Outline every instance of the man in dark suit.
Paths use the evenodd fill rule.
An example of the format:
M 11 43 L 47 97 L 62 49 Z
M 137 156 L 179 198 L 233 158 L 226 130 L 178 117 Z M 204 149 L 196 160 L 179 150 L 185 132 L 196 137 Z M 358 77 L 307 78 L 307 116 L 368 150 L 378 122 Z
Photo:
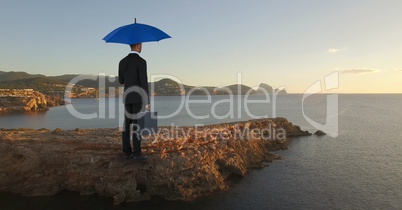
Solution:
M 147 69 L 146 61 L 138 55 L 140 54 L 142 49 L 142 43 L 138 43 L 130 45 L 131 49 L 131 53 L 121 60 L 119 64 L 119 73 L 118 75 L 120 84 L 124 84 L 124 102 L 125 112 L 124 129 L 122 134 L 123 150 L 126 159 L 130 159 L 132 157 L 137 160 L 146 160 L 147 157 L 141 155 L 141 128 L 138 124 L 138 119 L 142 116 L 138 113 L 146 109 L 150 110 L 149 99 Z M 134 149 L 133 151 L 129 140 L 132 139 Z

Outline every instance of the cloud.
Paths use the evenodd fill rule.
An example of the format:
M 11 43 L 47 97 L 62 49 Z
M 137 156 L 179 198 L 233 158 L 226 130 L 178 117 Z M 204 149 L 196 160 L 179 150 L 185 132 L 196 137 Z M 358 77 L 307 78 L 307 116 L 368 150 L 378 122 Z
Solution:
M 376 73 L 380 71 L 380 70 L 373 69 L 367 68 L 353 68 L 355 69 L 350 69 L 342 70 L 341 73 L 346 74 L 363 74 Z
M 399 72 L 402 73 L 402 69 L 396 69 L 395 72 Z
M 328 51 L 328 53 L 332 54 L 336 53 L 341 49 L 333 48 L 329 48 Z

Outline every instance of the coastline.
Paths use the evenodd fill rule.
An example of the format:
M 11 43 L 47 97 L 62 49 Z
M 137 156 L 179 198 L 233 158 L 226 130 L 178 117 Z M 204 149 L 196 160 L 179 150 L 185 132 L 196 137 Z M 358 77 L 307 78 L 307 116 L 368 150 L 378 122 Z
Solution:
M 0 89 L 0 114 L 9 113 L 16 113 L 37 112 L 41 112 L 48 111 L 50 107 L 58 106 L 61 105 L 65 105 L 65 101 L 60 97 L 51 96 L 43 94 L 41 92 L 30 89 Z
M 210 125 L 196 128 L 192 127 L 177 127 L 183 131 L 174 136 L 164 135 L 174 128 L 168 127 L 162 127 L 159 133 L 143 140 L 142 146 L 144 155 L 151 156 L 147 163 L 134 162 L 130 160 L 124 160 L 121 151 L 121 133 L 117 128 L 107 129 L 78 129 L 65 131 L 60 129 L 51 130 L 45 129 L 0 129 L 0 143 L 0 178 L 0 191 L 29 196 L 54 195 L 63 190 L 75 191 L 85 195 L 97 193 L 102 196 L 113 197 L 115 204 L 145 200 L 149 200 L 153 196 L 159 196 L 168 200 L 192 200 L 214 192 L 226 189 L 229 185 L 229 175 L 245 176 L 250 169 L 263 167 L 276 158 L 270 151 L 286 149 L 291 136 L 312 135 L 282 118 L 252 120 L 241 122 Z M 266 137 L 282 129 L 286 132 L 284 138 L 275 135 Z M 251 135 L 255 130 L 265 128 L 266 133 Z M 199 129 L 203 130 L 206 135 L 196 135 Z

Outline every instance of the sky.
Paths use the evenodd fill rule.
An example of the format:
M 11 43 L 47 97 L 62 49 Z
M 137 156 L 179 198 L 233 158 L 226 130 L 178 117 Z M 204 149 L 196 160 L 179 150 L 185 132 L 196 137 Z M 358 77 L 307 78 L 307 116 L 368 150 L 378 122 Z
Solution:
M 24 1 L 18 0 L 1 0 L 0 15 L 0 71 L 23 71 L 33 74 L 42 74 L 50 76 L 68 74 L 96 74 L 117 75 L 119 61 L 131 51 L 127 45 L 106 43 L 101 39 L 114 29 L 120 26 L 133 23 L 136 17 L 138 23 L 148 24 L 160 28 L 173 38 L 155 42 L 144 43 L 141 55 L 147 61 L 149 78 L 159 79 L 168 76 L 175 78 L 185 84 L 199 86 L 222 86 L 240 83 L 255 88 L 262 82 L 275 87 L 285 87 L 289 93 L 302 93 L 317 81 L 323 81 L 326 76 L 339 71 L 339 88 L 333 91 L 341 93 L 402 93 L 402 0 L 285 0 L 213 0 L 196 1 L 192 0 L 147 1 L 121 0 L 117 1 L 91 0 L 82 1 L 74 0 L 67 1 L 49 0 Z M 321 86 L 325 93 L 325 82 Z

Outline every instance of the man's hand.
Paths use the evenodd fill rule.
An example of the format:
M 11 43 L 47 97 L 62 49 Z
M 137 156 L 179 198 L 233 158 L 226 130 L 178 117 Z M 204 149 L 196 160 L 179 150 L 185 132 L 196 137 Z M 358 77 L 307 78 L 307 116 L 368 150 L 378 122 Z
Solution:
M 150 104 L 147 104 L 145 108 L 146 108 L 146 110 L 150 111 L 151 107 L 150 108 Z

